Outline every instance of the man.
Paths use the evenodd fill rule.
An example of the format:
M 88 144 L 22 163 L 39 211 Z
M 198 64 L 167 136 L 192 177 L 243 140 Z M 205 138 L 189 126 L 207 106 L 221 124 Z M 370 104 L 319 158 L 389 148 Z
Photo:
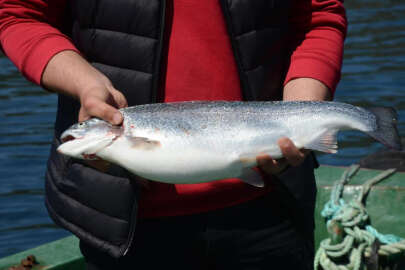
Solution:
M 282 267 L 286 269 L 310 269 L 313 252 L 313 218 L 315 187 L 313 173 L 314 159 L 303 150 L 298 150 L 288 138 L 280 138 L 279 143 L 285 159 L 274 160 L 267 156 L 258 156 L 258 164 L 267 185 L 262 189 L 251 187 L 234 178 L 196 185 L 173 185 L 151 182 L 145 187 L 139 187 L 136 177 L 118 168 L 91 164 L 67 158 L 56 153 L 61 132 L 75 122 L 97 116 L 119 126 L 123 119 L 117 108 L 145 103 L 199 100 L 330 100 L 339 78 L 346 25 L 344 8 L 340 1 L 227 0 L 148 0 L 80 0 L 2 0 L 0 10 L 0 38 L 3 50 L 28 79 L 59 95 L 58 112 L 55 127 L 55 137 L 48 165 L 46 188 L 46 205 L 54 221 L 71 231 L 81 239 L 81 247 L 89 269 L 142 268 L 189 268 L 262 269 Z

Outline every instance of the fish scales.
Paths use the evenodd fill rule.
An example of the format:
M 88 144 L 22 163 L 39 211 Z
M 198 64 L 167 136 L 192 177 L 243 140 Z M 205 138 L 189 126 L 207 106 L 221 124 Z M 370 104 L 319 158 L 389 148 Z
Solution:
M 212 143 L 207 136 L 211 136 L 222 143 L 228 142 L 232 145 L 240 142 L 234 138 L 240 130 L 248 129 L 256 131 L 251 135 L 258 138 L 281 126 L 279 122 L 284 122 L 284 126 L 297 126 L 297 118 L 303 124 L 314 121 L 320 121 L 329 115 L 333 116 L 337 112 L 343 115 L 361 117 L 368 121 L 369 126 L 375 126 L 375 116 L 368 114 L 362 115 L 366 112 L 356 107 L 343 105 L 339 107 L 325 102 L 294 102 L 286 104 L 282 102 L 217 102 L 213 103 L 209 102 L 191 102 L 189 103 L 174 103 L 170 104 L 166 103 L 136 106 L 136 107 L 122 110 L 124 116 L 127 115 L 128 122 L 137 127 L 147 129 L 149 128 L 152 133 L 157 126 L 162 132 L 166 131 L 172 135 L 182 136 L 183 131 L 188 131 L 189 135 L 204 137 L 209 145 L 216 147 L 217 145 Z M 270 141 L 266 138 L 267 144 L 273 143 L 278 137 Z M 305 120 L 304 114 L 308 114 L 312 116 Z M 206 147 L 202 140 L 199 145 Z M 294 136 L 286 132 L 285 136 Z M 131 117 L 131 115 L 136 115 L 136 117 Z M 245 136 L 240 139 L 245 140 Z
M 213 102 L 197 101 L 191 102 L 148 104 L 121 109 L 124 119 L 124 123 L 119 132 L 106 122 L 93 119 L 83 125 L 88 128 L 73 126 L 63 134 L 61 138 L 74 138 L 60 146 L 58 150 L 64 154 L 80 158 L 97 157 L 118 164 L 131 172 L 152 180 L 170 183 L 197 183 L 235 177 L 239 177 L 251 182 L 258 183 L 257 179 L 252 181 L 251 167 L 256 166 L 256 155 L 267 154 L 274 158 L 283 157 L 277 143 L 281 137 L 288 137 L 300 148 L 305 148 L 332 153 L 337 149 L 336 135 L 339 130 L 355 129 L 366 133 L 390 147 L 399 148 L 400 144 L 395 126 L 396 115 L 394 110 L 385 108 L 370 110 L 344 103 L 307 101 L 291 102 L 231 102 L 221 101 Z M 90 146 L 86 146 L 86 136 L 88 139 Z
M 356 118 L 363 118 L 371 123 L 375 123 L 375 116 L 368 113 L 362 108 L 343 103 L 331 102 L 309 102 L 305 101 L 291 102 L 284 102 L 277 101 L 273 102 L 189 102 L 150 104 L 136 106 L 129 108 L 121 109 L 124 115 L 136 114 L 140 117 L 144 117 L 156 119 L 169 118 L 171 114 L 176 118 L 186 117 L 188 119 L 197 120 L 204 119 L 204 114 L 209 114 L 211 118 L 206 120 L 211 120 L 216 121 L 221 120 L 232 119 L 232 115 L 237 115 L 242 120 L 253 120 L 255 115 L 259 119 L 268 116 L 275 120 L 292 115 L 300 115 L 304 113 L 308 113 L 314 115 L 320 113 L 326 115 L 336 113 L 342 114 Z M 233 114 L 225 117 L 227 113 Z
M 141 136 L 145 135 L 156 139 L 154 131 L 157 127 L 168 136 L 182 137 L 185 132 L 188 136 L 183 139 L 190 141 L 189 135 L 200 142 L 194 145 L 203 148 L 218 148 L 218 144 L 233 146 L 238 143 L 238 149 L 249 146 L 251 142 L 246 140 L 246 136 L 235 138 L 241 130 L 256 130 L 251 136 L 258 137 L 268 132 L 265 130 L 259 131 L 264 127 L 274 128 L 278 126 L 270 117 L 262 117 L 273 112 L 268 112 L 260 107 L 253 104 L 247 106 L 243 103 L 217 103 L 213 104 L 201 102 L 168 104 L 163 103 L 156 106 L 139 106 L 136 110 L 130 109 L 128 112 L 126 109 L 122 110 L 124 115 L 128 115 L 128 121 L 125 125 L 132 125 L 140 129 L 142 128 L 145 133 L 137 133 Z M 236 152 L 234 147 L 227 148 L 231 152 Z M 136 117 L 130 117 L 131 114 L 136 115 Z M 185 140 L 182 144 L 188 144 Z M 147 129 L 151 133 L 146 133 Z M 243 105 L 242 109 L 239 107 Z

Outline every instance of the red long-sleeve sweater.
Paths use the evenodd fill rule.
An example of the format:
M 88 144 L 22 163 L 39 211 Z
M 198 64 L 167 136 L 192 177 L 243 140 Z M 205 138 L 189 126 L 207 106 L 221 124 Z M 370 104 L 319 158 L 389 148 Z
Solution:
M 164 102 L 192 100 L 238 100 L 242 98 L 237 70 L 223 16 L 217 0 L 173 0 L 173 23 L 170 34 L 164 98 Z M 294 78 L 309 77 L 321 81 L 334 91 L 339 80 L 342 60 L 343 42 L 347 28 L 344 8 L 340 0 L 294 0 L 289 20 L 290 24 L 290 44 L 294 49 L 285 83 Z M 70 40 L 58 30 L 66 2 L 66 0 L 47 1 L 43 0 L 0 0 L 0 40 L 3 50 L 27 78 L 35 83 L 40 84 L 43 71 L 51 57 L 63 50 L 77 50 Z M 259 189 L 248 186 L 237 179 L 228 179 L 210 183 L 187 185 L 170 185 L 153 182 L 149 191 L 143 193 L 140 203 L 140 216 L 145 218 L 196 213 L 221 208 L 252 199 L 269 191 L 269 189 Z

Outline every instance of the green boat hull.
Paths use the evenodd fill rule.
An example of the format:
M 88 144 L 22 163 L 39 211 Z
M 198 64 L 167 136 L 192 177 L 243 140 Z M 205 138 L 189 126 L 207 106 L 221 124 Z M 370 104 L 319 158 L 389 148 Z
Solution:
M 366 208 L 370 217 L 371 225 L 383 234 L 393 234 L 405 238 L 405 173 L 398 172 L 384 180 L 372 188 L 366 200 Z M 328 236 L 324 220 L 320 214 L 326 202 L 330 199 L 330 195 L 334 182 L 339 179 L 343 172 L 347 168 L 341 167 L 321 166 L 316 172 L 318 190 L 315 214 L 316 229 L 315 238 L 317 246 L 321 240 L 327 238 Z M 345 187 L 344 192 L 344 197 L 345 201 L 349 201 L 353 196 L 357 195 L 363 183 L 367 180 L 381 173 L 381 171 L 377 170 L 361 169 Z
M 371 220 L 372 225 L 379 231 L 385 234 L 394 234 L 405 238 L 405 214 L 403 209 L 405 208 L 405 173 L 396 173 L 377 185 L 373 187 L 367 199 L 367 207 Z M 0 260 L 0 270 L 6 270 L 13 266 L 20 264 L 21 260 L 25 258 L 29 255 L 34 255 L 39 264 L 31 269 L 73 270 L 85 269 L 84 261 L 78 246 L 79 241 L 76 237 L 71 236 L 4 258 Z M 316 171 L 318 189 L 316 211 L 316 231 L 315 238 L 317 247 L 321 240 L 328 237 L 324 221 L 320 214 L 324 205 L 329 199 L 333 183 L 339 179 L 346 168 L 342 167 L 322 166 Z M 345 199 L 357 194 L 361 184 L 380 173 L 382 171 L 361 169 L 345 188 Z

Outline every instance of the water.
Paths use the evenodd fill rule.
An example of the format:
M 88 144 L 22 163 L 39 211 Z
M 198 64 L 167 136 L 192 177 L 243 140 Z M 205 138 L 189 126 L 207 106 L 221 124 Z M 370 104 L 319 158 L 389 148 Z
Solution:
M 0 135 L 0 246 L 0 257 L 33 247 L 39 244 L 67 235 L 64 231 L 56 227 L 47 215 L 44 205 L 44 197 L 43 184 L 45 164 L 49 150 L 49 142 L 53 132 L 52 125 L 55 113 L 56 96 L 48 94 L 38 87 L 24 80 L 7 58 L 0 57 L 0 104 L 0 120 L 1 124 Z
M 390 106 L 396 108 L 399 115 L 399 121 L 398 128 L 401 135 L 405 137 L 405 21 L 404 17 L 405 11 L 405 3 L 401 1 L 373 1 L 358 0 L 345 2 L 349 24 L 348 36 L 346 40 L 342 79 L 336 93 L 335 100 L 363 106 Z M 333 156 L 329 155 L 319 155 L 321 164 L 348 165 L 383 147 L 366 135 L 355 131 L 348 131 L 339 135 L 339 154 Z
M 68 235 L 65 231 L 57 228 L 49 218 L 44 205 L 44 194 L 43 190 L 45 166 L 53 131 L 52 127 L 56 109 L 56 96 L 49 94 L 25 80 L 5 57 L 0 57 L 0 165 L 0 258 Z M 346 3 L 347 12 L 350 25 L 346 45 L 342 79 L 335 96 L 335 100 L 365 106 L 391 106 L 396 108 L 399 114 L 399 133 L 405 136 L 405 6 L 401 1 L 361 0 L 351 0 Z M 348 131 L 339 135 L 339 153 L 335 155 L 318 155 L 322 164 L 348 165 L 381 148 L 379 144 L 361 133 Z

